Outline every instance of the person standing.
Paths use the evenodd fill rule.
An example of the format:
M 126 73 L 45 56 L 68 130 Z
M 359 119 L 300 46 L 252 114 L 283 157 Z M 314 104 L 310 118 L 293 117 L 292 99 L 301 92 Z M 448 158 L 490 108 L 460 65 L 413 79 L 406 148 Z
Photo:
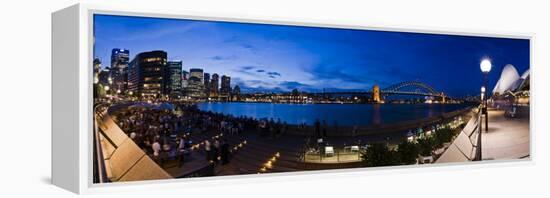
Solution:
M 229 145 L 227 141 L 228 140 L 224 140 L 222 145 L 221 148 L 221 157 L 222 165 L 224 165 L 228 163 L 229 161 L 228 157 L 229 155 Z
M 319 119 L 316 119 L 315 124 L 314 122 L 315 127 L 314 132 L 317 138 L 320 137 L 320 124 Z
M 136 139 L 137 134 L 135 132 L 131 132 L 130 134 L 130 138 L 135 141 Z
M 215 138 L 214 145 L 214 157 L 213 155 L 214 159 L 214 162 L 217 163 L 218 163 L 219 159 L 220 151 L 220 143 L 217 138 L 216 140 Z
M 181 136 L 179 143 L 177 153 L 178 153 L 178 157 L 179 167 L 180 167 L 184 164 L 185 144 L 185 139 L 182 137 Z
M 158 156 L 160 155 L 161 147 L 161 146 L 158 140 L 156 138 L 153 144 L 152 143 L 153 156 L 157 157 Z
M 208 162 L 212 160 L 212 155 L 211 142 L 210 144 L 209 140 L 205 140 L 205 145 L 206 159 Z
M 155 161 L 159 164 L 161 164 L 160 153 L 161 150 L 161 146 L 158 140 L 158 139 L 155 138 L 155 140 L 151 147 L 153 151 L 153 157 Z

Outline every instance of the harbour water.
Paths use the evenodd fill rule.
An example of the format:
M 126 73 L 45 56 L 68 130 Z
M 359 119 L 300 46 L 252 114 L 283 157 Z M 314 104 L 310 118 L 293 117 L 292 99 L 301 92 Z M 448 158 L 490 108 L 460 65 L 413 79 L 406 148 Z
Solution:
M 409 121 L 436 116 L 468 107 L 468 105 L 462 104 L 288 104 L 266 103 L 240 103 L 232 102 L 228 103 L 210 102 L 198 103 L 198 108 L 204 111 L 209 111 L 236 116 L 245 116 L 259 119 L 263 118 L 274 119 L 276 122 L 279 118 L 283 122 L 296 125 L 304 123 L 311 125 L 318 119 L 321 121 L 325 120 L 329 125 L 350 126 L 356 125 L 361 126 L 369 126 L 382 124 L 386 125 L 405 121 Z

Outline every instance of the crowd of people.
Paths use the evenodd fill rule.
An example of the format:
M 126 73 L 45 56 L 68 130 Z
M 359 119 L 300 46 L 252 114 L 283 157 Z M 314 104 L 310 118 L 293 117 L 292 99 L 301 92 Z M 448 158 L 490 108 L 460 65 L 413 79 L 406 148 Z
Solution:
M 147 107 L 135 105 L 113 112 L 113 117 L 118 126 L 143 150 L 161 165 L 168 159 L 177 159 L 181 167 L 187 157 L 193 149 L 193 143 L 189 135 L 212 132 L 233 135 L 241 134 L 246 131 L 259 129 L 263 134 L 274 136 L 280 134 L 286 130 L 286 125 L 272 120 L 259 120 L 244 116 L 238 117 L 211 112 L 200 111 L 196 106 L 187 104 L 175 105 L 173 109 L 166 109 Z M 220 137 L 209 139 L 203 141 L 200 149 L 206 153 L 207 160 L 216 163 L 225 164 L 229 162 L 230 146 L 228 141 Z
M 180 167 L 187 160 L 190 153 L 197 150 L 204 153 L 208 162 L 228 164 L 232 147 L 227 139 L 220 137 L 216 137 L 200 140 L 200 142 L 193 142 L 190 137 L 196 134 L 207 133 L 215 134 L 236 135 L 247 132 L 256 132 L 260 137 L 269 138 L 277 138 L 289 131 L 289 125 L 280 119 L 266 118 L 258 119 L 250 117 L 227 115 L 198 109 L 196 105 L 188 104 L 176 104 L 169 108 L 159 108 L 159 106 L 148 106 L 132 105 L 113 112 L 113 117 L 118 126 L 141 148 L 154 160 L 162 166 L 165 161 L 170 160 L 177 160 Z M 328 125 L 325 120 L 316 120 L 314 124 L 310 126 L 304 123 L 297 126 L 296 130 L 307 130 L 312 129 L 310 136 L 316 140 L 320 138 L 326 139 L 322 142 L 326 144 Z M 357 132 L 357 126 L 355 125 L 352 133 L 354 137 Z M 337 122 L 335 125 L 337 129 Z
M 268 120 L 267 118 L 263 118 L 265 119 L 261 119 L 258 121 L 258 125 L 259 131 L 261 136 L 273 138 L 278 137 L 288 131 L 288 124 L 285 122 L 281 122 L 280 118 L 279 120 L 278 118 L 276 122 L 272 118 Z

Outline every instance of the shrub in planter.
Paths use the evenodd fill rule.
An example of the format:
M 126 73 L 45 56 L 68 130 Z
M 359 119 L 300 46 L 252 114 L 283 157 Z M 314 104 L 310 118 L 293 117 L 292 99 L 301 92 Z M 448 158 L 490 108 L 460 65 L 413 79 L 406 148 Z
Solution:
M 431 156 L 433 151 L 435 147 L 435 138 L 432 136 L 428 137 L 426 137 L 419 139 L 418 138 L 418 142 L 419 154 L 422 156 Z
M 451 128 L 447 127 L 446 127 L 436 131 L 435 136 L 435 148 L 440 148 L 444 145 L 443 144 L 451 141 L 453 137 L 453 131 Z
M 363 165 L 369 167 L 383 166 L 387 166 L 396 165 L 397 163 L 397 156 L 395 151 L 391 150 L 389 150 L 386 144 L 380 143 L 374 143 L 376 144 L 371 144 L 361 156 L 362 158 Z
M 417 144 L 412 142 L 407 141 L 403 141 L 398 145 L 397 154 L 398 159 L 400 164 L 412 164 L 416 163 L 416 160 L 419 154 L 419 149 Z

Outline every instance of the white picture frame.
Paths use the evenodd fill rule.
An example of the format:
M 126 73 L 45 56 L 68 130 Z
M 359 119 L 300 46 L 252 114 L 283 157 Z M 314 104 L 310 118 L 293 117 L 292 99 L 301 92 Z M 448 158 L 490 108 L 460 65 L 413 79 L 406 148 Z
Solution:
M 314 179 L 318 173 L 325 173 L 321 177 L 335 177 L 339 172 L 351 176 L 357 171 L 367 174 L 378 174 L 377 171 L 391 171 L 397 173 L 408 171 L 427 171 L 442 167 L 449 170 L 460 169 L 464 166 L 473 167 L 487 167 L 507 165 L 523 165 L 532 164 L 535 155 L 532 126 L 530 122 L 530 147 L 531 157 L 523 160 L 498 160 L 510 163 L 495 163 L 487 161 L 438 165 L 427 165 L 422 168 L 414 168 L 410 166 L 344 169 L 270 174 L 266 176 L 247 175 L 152 181 L 144 181 L 125 183 L 99 184 L 93 184 L 92 180 L 93 130 L 92 116 L 93 112 L 92 84 L 93 14 L 112 14 L 130 16 L 142 16 L 181 19 L 191 19 L 288 25 L 375 30 L 427 33 L 472 36 L 486 36 L 500 38 L 510 38 L 529 39 L 532 47 L 535 37 L 530 33 L 505 33 L 483 32 L 472 33 L 464 30 L 423 30 L 407 27 L 373 27 L 366 25 L 334 24 L 327 24 L 323 21 L 307 20 L 273 20 L 266 17 L 234 16 L 227 16 L 216 14 L 192 13 L 183 13 L 175 11 L 168 11 L 133 9 L 85 4 L 78 4 L 56 12 L 52 14 L 52 184 L 75 193 L 82 194 L 101 192 L 123 191 L 141 188 L 145 185 L 154 185 L 160 188 L 168 188 L 191 187 L 209 183 L 214 184 L 231 184 L 256 181 L 284 181 L 288 179 Z M 531 104 L 537 103 L 532 100 Z

